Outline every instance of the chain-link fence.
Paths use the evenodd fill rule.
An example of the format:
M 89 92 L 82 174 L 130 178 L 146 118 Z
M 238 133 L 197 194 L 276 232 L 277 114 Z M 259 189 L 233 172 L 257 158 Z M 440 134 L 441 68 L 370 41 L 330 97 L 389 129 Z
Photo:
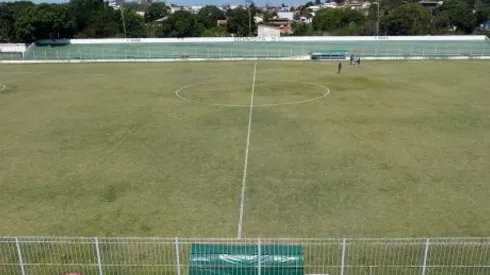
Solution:
M 301 247 L 300 269 L 304 274 L 327 275 L 392 275 L 399 274 L 422 275 L 465 275 L 490 274 L 490 238 L 442 238 L 424 239 L 420 238 L 376 239 L 237 239 L 142 238 L 28 237 L 0 237 L 0 274 L 11 275 L 50 275 L 68 272 L 79 272 L 85 275 L 145 274 L 190 275 L 192 268 L 192 249 L 196 244 L 219 245 L 221 252 L 215 255 L 223 264 L 207 270 L 205 274 L 271 274 L 271 270 L 281 270 L 281 255 L 264 255 L 260 253 L 262 247 L 280 247 L 287 254 L 288 247 Z M 232 251 L 246 251 L 232 249 L 232 247 L 257 247 L 249 251 L 247 255 L 239 255 L 254 267 L 246 269 L 237 263 Z M 277 260 L 261 264 L 264 256 Z M 201 259 L 207 255 L 200 254 Z

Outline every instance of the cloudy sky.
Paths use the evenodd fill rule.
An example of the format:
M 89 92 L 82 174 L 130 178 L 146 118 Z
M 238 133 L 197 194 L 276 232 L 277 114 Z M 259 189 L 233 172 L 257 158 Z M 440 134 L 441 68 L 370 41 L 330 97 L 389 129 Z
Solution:
M 237 5 L 244 4 L 245 1 L 239 0 L 172 0 L 168 2 L 180 5 L 204 5 L 208 4 L 219 5 L 224 4 Z M 254 2 L 258 5 L 263 5 L 267 4 L 272 5 L 279 5 L 282 3 L 289 5 L 293 5 L 302 3 L 308 1 L 294 0 L 258 0 Z M 66 2 L 69 0 L 31 0 L 32 2 L 37 3 L 45 2 L 50 3 L 57 3 Z M 4 0 L 0 0 L 0 2 L 13 2 L 12 0 L 8 1 Z

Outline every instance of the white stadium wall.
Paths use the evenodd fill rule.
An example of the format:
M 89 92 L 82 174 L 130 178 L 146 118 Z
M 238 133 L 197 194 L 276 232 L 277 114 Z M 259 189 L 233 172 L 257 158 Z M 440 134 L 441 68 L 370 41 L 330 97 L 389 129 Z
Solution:
M 454 36 L 349 36 L 321 36 L 299 37 L 231 37 L 209 38 L 125 38 L 95 39 L 69 39 L 43 40 L 37 41 L 38 44 L 115 44 L 138 43 L 213 43 L 248 42 L 287 42 L 342 41 L 374 41 L 379 40 L 402 41 L 483 41 L 489 38 L 483 35 L 462 35 L 460 36 L 456 35 Z

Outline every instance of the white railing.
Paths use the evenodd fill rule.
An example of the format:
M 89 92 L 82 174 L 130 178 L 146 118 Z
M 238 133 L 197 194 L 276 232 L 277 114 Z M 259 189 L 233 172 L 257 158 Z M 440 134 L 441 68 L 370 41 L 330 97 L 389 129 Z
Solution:
M 490 238 L 404 238 L 382 239 L 371 238 L 317 239 L 240 239 L 145 238 L 60 237 L 0 237 L 0 275 L 37 275 L 60 274 L 64 272 L 80 272 L 84 275 L 141 274 L 189 275 L 192 244 L 219 244 L 225 246 L 250 246 L 257 247 L 258 254 L 250 256 L 261 258 L 261 247 L 272 246 L 285 248 L 296 246 L 301 247 L 301 269 L 304 274 L 353 275 L 392 275 L 399 274 L 422 275 L 435 275 L 450 274 L 465 275 L 490 274 Z M 277 270 L 282 267 L 278 261 L 277 265 L 260 265 L 261 261 L 257 261 L 255 274 L 267 274 L 267 270 Z M 217 266 L 215 274 L 221 274 L 220 269 L 235 269 L 239 267 L 230 264 Z M 235 270 L 234 274 L 238 274 L 241 270 Z M 279 255 L 281 250 L 277 249 Z

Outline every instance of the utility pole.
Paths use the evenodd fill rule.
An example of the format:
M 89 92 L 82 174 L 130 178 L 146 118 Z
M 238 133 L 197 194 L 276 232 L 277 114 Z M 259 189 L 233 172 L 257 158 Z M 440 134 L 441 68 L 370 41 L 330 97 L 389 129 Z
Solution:
M 123 26 L 123 30 L 124 32 L 125 38 L 127 38 L 127 34 L 125 22 L 124 13 L 124 8 L 123 6 L 124 0 L 119 0 L 118 2 L 120 11 L 121 13 L 122 22 Z
M 380 2 L 374 2 L 377 6 L 377 14 L 376 29 L 376 36 L 379 36 L 379 32 L 380 10 Z
M 244 1 L 248 4 L 248 13 L 249 21 L 248 19 L 249 27 L 249 37 L 252 36 L 251 18 L 251 3 L 254 3 L 250 0 L 248 0 Z

